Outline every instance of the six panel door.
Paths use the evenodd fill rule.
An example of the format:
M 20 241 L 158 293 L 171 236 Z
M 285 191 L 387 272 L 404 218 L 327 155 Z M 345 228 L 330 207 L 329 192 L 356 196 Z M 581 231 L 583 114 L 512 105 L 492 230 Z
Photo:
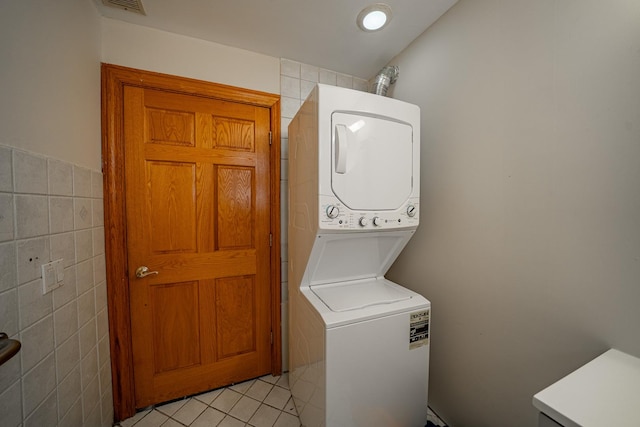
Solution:
M 271 364 L 270 261 L 270 216 L 269 145 L 270 114 L 267 108 L 196 96 L 125 86 L 124 122 L 126 203 L 130 305 L 136 407 L 138 408 L 211 389 L 269 373 Z M 141 266 L 148 267 L 148 275 L 138 278 L 134 272 Z

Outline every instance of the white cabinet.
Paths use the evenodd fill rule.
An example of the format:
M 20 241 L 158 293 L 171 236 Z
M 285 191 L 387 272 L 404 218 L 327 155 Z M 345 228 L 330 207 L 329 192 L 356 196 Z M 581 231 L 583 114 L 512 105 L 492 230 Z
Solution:
M 539 426 L 590 427 L 614 426 L 619 427 L 638 427 L 638 406 L 640 402 L 640 359 L 616 350 L 611 349 L 585 365 L 533 396 L 533 404 L 542 413 L 552 420 L 541 417 L 540 420 L 548 423 Z

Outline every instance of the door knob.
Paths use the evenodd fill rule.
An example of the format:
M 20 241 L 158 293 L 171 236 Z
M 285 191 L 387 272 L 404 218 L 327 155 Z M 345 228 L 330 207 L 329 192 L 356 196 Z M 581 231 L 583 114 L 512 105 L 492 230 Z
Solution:
M 159 273 L 158 271 L 149 271 L 149 268 L 146 266 L 141 266 L 136 269 L 136 270 L 135 274 L 137 278 L 143 278 L 147 276 L 160 274 Z

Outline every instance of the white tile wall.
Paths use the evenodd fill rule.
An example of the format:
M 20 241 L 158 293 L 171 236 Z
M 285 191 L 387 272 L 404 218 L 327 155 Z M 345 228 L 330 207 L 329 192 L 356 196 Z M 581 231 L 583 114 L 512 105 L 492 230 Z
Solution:
M 282 323 L 282 339 L 283 369 L 288 370 L 288 293 L 287 289 L 288 255 L 287 237 L 288 207 L 287 191 L 288 181 L 288 126 L 303 102 L 317 83 L 322 83 L 364 91 L 368 91 L 368 84 L 367 80 L 286 59 L 281 59 L 281 183 L 281 259 L 282 301 L 281 305 Z
M 22 347 L 18 355 L 0 367 L 0 413 L 3 427 L 28 426 L 111 426 L 113 419 L 105 275 L 102 174 L 73 164 L 0 145 L 0 330 L 21 341 Z M 64 258 L 64 285 L 50 293 L 42 295 L 40 265 L 59 258 Z
M 14 209 L 13 202 L 13 197 L 9 194 L 0 194 L 0 241 L 4 241 L 13 240 L 14 234 L 14 217 L 13 213 Z
M 12 156 L 11 149 L 6 147 L 0 146 L 0 191 L 5 192 L 13 192 Z

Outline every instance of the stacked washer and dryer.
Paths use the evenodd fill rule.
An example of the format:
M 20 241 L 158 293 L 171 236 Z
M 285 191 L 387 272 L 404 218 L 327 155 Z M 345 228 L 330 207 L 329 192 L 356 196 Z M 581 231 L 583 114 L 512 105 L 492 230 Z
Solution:
M 420 210 L 419 189 L 420 112 L 418 107 L 398 100 L 359 91 L 317 84 L 289 126 L 289 262 L 288 277 L 289 309 L 289 378 L 292 395 L 302 423 L 305 427 L 396 426 L 414 427 L 424 425 L 427 417 L 430 301 L 419 295 L 383 277 L 418 227 Z

